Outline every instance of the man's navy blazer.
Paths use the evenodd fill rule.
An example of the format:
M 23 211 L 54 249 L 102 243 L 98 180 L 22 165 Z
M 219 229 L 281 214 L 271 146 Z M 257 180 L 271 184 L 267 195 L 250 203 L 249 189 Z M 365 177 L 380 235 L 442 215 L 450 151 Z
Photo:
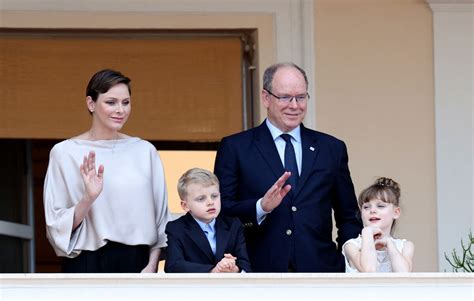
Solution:
M 358 214 L 357 202 L 348 166 L 348 155 L 344 142 L 326 134 L 308 129 L 301 125 L 302 156 L 302 168 L 297 187 L 289 192 L 280 205 L 267 215 L 259 226 L 256 220 L 256 203 L 285 171 L 270 132 L 264 121 L 260 126 L 222 139 L 216 156 L 215 173 L 219 179 L 223 214 L 239 217 L 244 225 L 247 242 L 247 248 L 252 266 L 254 272 L 287 272 L 290 268 L 298 272 L 344 272 L 344 262 L 341 252 L 342 244 L 349 239 L 358 236 L 362 228 Z M 333 209 L 337 230 L 337 247 L 332 238 L 333 221 L 332 217 Z
M 215 223 L 216 239 L 216 255 L 213 254 L 209 243 L 203 231 L 190 213 L 188 213 L 174 221 L 167 222 L 166 231 L 168 241 L 167 254 L 165 264 L 165 272 L 172 273 L 209 273 L 223 257 L 225 253 L 229 253 L 237 258 L 236 263 L 240 271 L 250 272 L 251 269 L 249 261 L 241 222 L 236 218 L 218 216 Z

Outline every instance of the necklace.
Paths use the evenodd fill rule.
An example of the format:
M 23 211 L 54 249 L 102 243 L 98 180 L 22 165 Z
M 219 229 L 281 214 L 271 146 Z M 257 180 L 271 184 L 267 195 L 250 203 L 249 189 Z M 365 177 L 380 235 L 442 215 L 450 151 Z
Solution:
M 110 150 L 111 148 L 112 153 L 115 153 L 115 148 L 117 144 L 120 139 L 120 136 L 118 132 L 116 133 L 114 138 L 108 139 L 102 139 L 95 137 L 95 135 L 89 129 L 88 134 L 91 142 L 92 141 L 103 141 L 109 145 L 111 144 Z

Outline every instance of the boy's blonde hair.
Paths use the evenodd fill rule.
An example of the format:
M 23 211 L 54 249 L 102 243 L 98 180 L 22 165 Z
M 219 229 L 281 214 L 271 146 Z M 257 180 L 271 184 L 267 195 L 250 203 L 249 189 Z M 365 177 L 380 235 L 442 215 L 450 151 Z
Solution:
M 179 179 L 177 185 L 178 193 L 181 200 L 185 200 L 187 193 L 187 189 L 190 184 L 198 184 L 207 187 L 214 185 L 217 185 L 219 188 L 219 180 L 215 174 L 207 170 L 199 168 L 192 168 L 185 172 Z

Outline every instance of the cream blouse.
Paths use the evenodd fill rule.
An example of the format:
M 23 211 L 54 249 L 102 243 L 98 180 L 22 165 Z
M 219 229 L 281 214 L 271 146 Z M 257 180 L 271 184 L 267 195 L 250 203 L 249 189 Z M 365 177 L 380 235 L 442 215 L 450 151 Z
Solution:
M 74 139 L 65 140 L 55 145 L 51 151 L 49 163 L 44 185 L 44 202 L 47 236 L 57 255 L 73 258 L 80 254 L 82 250 L 96 250 L 105 245 L 109 240 L 129 245 L 145 244 L 155 248 L 166 247 L 165 227 L 170 217 L 168 209 L 167 194 L 163 167 L 159 156 L 155 148 L 151 143 L 136 137 L 124 138 L 126 139 L 93 141 Z M 92 149 L 96 154 L 96 169 L 100 164 L 104 165 L 104 183 L 103 190 L 78 228 L 74 232 L 72 229 L 75 205 L 82 199 L 85 190 L 80 170 L 83 159 Z

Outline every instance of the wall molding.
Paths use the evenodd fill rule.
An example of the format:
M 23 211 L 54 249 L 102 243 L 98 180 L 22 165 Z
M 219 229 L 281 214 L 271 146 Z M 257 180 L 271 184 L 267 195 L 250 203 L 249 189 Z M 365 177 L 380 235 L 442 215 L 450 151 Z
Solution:
M 435 107 L 436 172 L 438 240 L 438 263 L 440 272 L 452 270 L 444 258 L 445 253 L 449 255 L 454 248 L 460 251 L 460 239 L 466 240 L 470 229 L 474 229 L 474 186 L 474 163 L 473 159 L 474 143 L 474 95 L 473 91 L 474 75 L 473 69 L 474 63 L 474 22 L 474 1 L 441 1 L 427 0 L 433 12 L 434 59 Z

